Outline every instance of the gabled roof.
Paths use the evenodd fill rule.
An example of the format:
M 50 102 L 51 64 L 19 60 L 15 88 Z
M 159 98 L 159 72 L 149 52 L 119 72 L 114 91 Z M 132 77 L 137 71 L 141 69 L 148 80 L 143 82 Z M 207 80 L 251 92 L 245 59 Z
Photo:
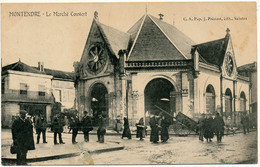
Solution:
M 2 75 L 7 73 L 8 70 L 12 70 L 16 71 L 32 73 L 48 75 L 52 75 L 55 78 L 65 79 L 72 80 L 74 79 L 74 73 L 72 72 L 67 72 L 56 70 L 55 70 L 44 68 L 44 71 L 39 71 L 37 67 L 33 67 L 26 64 L 20 61 L 14 63 L 13 64 L 7 65 L 2 68 Z
M 191 58 L 190 53 L 191 46 L 195 44 L 192 40 L 185 35 L 175 27 L 156 18 L 150 15 L 145 15 L 140 19 L 139 19 L 135 25 L 128 30 L 131 35 L 131 39 L 133 42 L 130 52 L 128 56 L 128 61 L 135 61 L 156 60 L 182 60 Z
M 253 63 L 246 64 L 239 67 L 237 69 L 238 72 L 252 72 L 257 71 L 257 62 L 253 62 Z
M 201 63 L 202 62 L 207 63 L 220 66 L 222 65 L 225 54 L 230 36 L 228 35 L 225 36 L 227 37 L 212 41 L 196 45 L 194 45 L 192 51 L 192 55 L 196 50 L 199 54 Z
M 118 58 L 118 53 L 120 49 L 126 49 L 128 48 L 128 44 L 130 39 L 130 34 L 123 32 L 109 26 L 103 24 L 94 19 L 95 22 L 99 28 L 102 35 L 103 36 L 106 43 L 109 48 L 111 53 Z
M 8 70 L 12 70 L 17 71 L 26 72 L 40 74 L 45 74 L 45 73 L 38 70 L 28 65 L 23 63 L 19 60 L 19 61 L 12 64 L 7 65 L 3 67 L 2 68 L 2 74 L 5 74 Z

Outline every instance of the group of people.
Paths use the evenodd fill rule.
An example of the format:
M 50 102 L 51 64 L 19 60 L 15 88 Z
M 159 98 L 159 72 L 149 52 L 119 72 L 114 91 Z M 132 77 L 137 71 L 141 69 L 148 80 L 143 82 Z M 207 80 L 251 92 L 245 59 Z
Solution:
M 212 142 L 212 140 L 215 134 L 217 137 L 217 142 L 221 142 L 224 135 L 224 128 L 225 124 L 223 119 L 218 112 L 215 116 L 214 119 L 211 115 L 207 115 L 205 118 L 205 114 L 202 114 L 202 116 L 198 123 L 199 131 L 199 140 L 203 141 L 204 139 L 204 137 L 207 141 L 208 142 Z
M 158 143 L 159 139 L 159 131 L 161 135 L 161 140 L 162 142 L 166 142 L 169 138 L 168 129 L 170 125 L 170 120 L 165 117 L 165 115 L 160 115 L 158 116 L 152 115 L 150 119 L 151 134 L 150 135 L 150 141 L 154 143 Z M 136 133 L 136 138 L 140 138 L 140 140 L 144 140 L 143 139 L 147 134 L 147 130 L 146 132 L 147 127 L 148 126 L 144 125 L 144 121 L 141 117 L 138 123 L 136 123 L 137 130 Z M 122 140 L 125 136 L 126 137 L 129 139 L 131 139 L 131 131 L 130 131 L 128 119 L 125 116 L 124 121 L 124 127 L 122 136 Z
M 84 140 L 85 142 L 89 142 L 89 132 L 93 130 L 93 124 L 92 117 L 89 116 L 87 111 L 85 111 L 84 110 L 82 119 L 80 120 L 77 112 L 70 117 L 70 128 L 72 131 L 72 143 L 75 144 L 77 143 L 76 138 L 79 130 L 82 129 L 84 136 Z M 52 130 L 54 133 L 54 144 L 61 144 L 65 144 L 62 139 L 62 135 L 64 123 L 63 119 L 61 118 L 59 114 L 56 114 L 54 117 L 52 124 Z M 97 134 L 98 142 L 103 143 L 104 143 L 104 136 L 106 133 L 106 115 L 104 114 L 99 114 L 98 117 L 98 125 Z M 57 134 L 59 137 L 59 143 L 57 141 Z
M 35 147 L 33 133 L 34 135 L 33 128 L 33 122 L 35 127 L 37 135 L 37 140 L 36 144 L 39 144 L 41 135 L 42 133 L 43 143 L 47 143 L 46 138 L 46 130 L 48 126 L 45 115 L 40 113 L 37 117 L 36 115 L 32 121 L 32 116 L 29 116 L 25 110 L 20 110 L 19 117 L 15 119 L 12 125 L 12 135 L 13 143 L 10 150 L 12 154 L 17 154 L 17 165 L 26 165 L 26 158 L 28 150 L 35 150 Z M 84 111 L 84 115 L 80 122 L 78 115 L 78 113 L 71 117 L 71 123 L 70 125 L 72 129 L 72 143 L 76 145 L 76 137 L 81 127 L 84 134 L 84 141 L 89 143 L 89 133 L 92 129 L 93 131 L 92 118 L 87 115 L 87 111 Z M 59 114 L 55 114 L 52 121 L 51 128 L 54 133 L 54 144 L 58 144 L 57 139 L 57 134 L 59 137 L 59 144 L 65 144 L 62 139 L 62 135 L 64 123 L 64 119 Z M 104 143 L 104 136 L 106 133 L 106 116 L 101 114 L 100 113 L 98 120 L 98 127 L 97 134 L 98 142 Z

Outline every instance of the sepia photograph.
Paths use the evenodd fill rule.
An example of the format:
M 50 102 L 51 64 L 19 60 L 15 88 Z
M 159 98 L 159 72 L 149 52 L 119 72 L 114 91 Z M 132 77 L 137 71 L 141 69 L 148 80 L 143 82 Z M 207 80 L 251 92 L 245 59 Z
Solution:
M 3 166 L 18 165 L 42 166 L 51 165 L 195 165 L 224 165 L 231 164 L 258 165 L 257 72 L 257 3 L 253 1 L 249 2 L 203 2 L 119 2 L 35 3 L 1 3 L 1 161 Z

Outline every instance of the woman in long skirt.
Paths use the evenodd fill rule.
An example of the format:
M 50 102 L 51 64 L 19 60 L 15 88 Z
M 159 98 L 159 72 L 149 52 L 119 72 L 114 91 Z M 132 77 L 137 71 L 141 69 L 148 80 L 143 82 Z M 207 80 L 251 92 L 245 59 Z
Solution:
M 124 131 L 123 129 L 122 140 L 125 136 L 126 137 L 129 139 L 131 139 L 131 131 L 130 131 L 128 119 L 125 117 L 124 118 Z
M 141 139 L 139 140 L 143 140 L 144 136 L 145 131 L 144 133 L 145 128 L 143 119 L 142 117 L 136 125 L 137 129 L 136 137 L 139 138 Z

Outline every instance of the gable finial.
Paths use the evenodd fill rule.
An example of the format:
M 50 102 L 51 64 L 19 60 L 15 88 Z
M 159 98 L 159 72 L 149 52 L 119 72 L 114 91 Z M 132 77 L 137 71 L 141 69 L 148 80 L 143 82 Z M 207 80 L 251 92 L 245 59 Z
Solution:
M 94 19 L 97 20 L 98 20 L 98 12 L 96 10 L 94 13 Z
M 228 27 L 226 30 L 227 35 L 228 34 L 230 33 L 230 29 Z
M 145 14 L 147 14 L 147 4 L 146 2 L 145 9 Z
M 165 16 L 161 13 L 159 14 L 157 15 L 159 15 L 159 19 L 162 20 L 163 20 L 163 16 Z

